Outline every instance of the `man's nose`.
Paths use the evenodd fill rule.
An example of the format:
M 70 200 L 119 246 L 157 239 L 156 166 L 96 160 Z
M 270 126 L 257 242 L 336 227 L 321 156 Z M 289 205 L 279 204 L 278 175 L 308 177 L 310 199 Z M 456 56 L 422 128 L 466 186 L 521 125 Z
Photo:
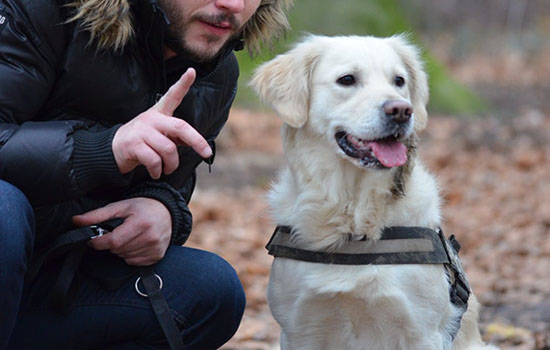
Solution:
M 216 5 L 217 7 L 225 10 L 232 13 L 238 13 L 244 11 L 245 7 L 245 1 L 247 0 L 216 0 Z

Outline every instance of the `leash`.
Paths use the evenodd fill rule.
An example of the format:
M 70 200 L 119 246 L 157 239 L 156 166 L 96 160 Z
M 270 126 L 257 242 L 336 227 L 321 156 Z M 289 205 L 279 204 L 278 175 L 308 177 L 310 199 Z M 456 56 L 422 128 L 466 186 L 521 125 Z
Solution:
M 168 342 L 172 350 L 183 350 L 184 347 L 181 334 L 174 319 L 171 315 L 165 298 L 161 290 L 162 288 L 162 280 L 154 271 L 153 266 L 141 268 L 139 270 L 140 277 L 135 281 L 135 289 L 142 297 L 148 297 L 157 318 Z M 147 295 L 139 290 L 139 281 L 141 280 L 147 293 Z
M 132 267 L 128 265 L 121 259 L 107 252 L 97 252 L 96 259 L 83 259 L 89 249 L 86 243 L 90 240 L 112 231 L 117 226 L 122 223 L 123 219 L 115 219 L 96 225 L 80 227 L 62 234 L 51 244 L 34 258 L 26 277 L 26 285 L 30 285 L 35 280 L 43 266 L 55 260 L 62 260 L 61 267 L 47 299 L 53 308 L 64 313 L 69 312 L 78 294 L 79 284 L 79 273 L 80 269 L 97 280 L 105 289 L 112 290 L 117 289 L 138 273 L 139 275 L 135 283 L 135 290 L 140 296 L 148 298 L 158 321 L 169 345 L 172 350 L 185 350 L 180 332 L 174 319 L 171 315 L 167 302 L 161 289 L 163 284 L 161 277 L 154 273 L 154 266 L 140 267 Z M 144 286 L 146 293 L 142 292 L 139 288 L 140 280 Z

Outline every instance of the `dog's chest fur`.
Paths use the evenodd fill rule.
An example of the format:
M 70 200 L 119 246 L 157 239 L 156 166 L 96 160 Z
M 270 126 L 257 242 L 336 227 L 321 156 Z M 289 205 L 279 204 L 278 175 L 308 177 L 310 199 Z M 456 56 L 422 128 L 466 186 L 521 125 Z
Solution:
M 283 331 L 282 349 L 287 349 L 284 345 L 284 336 L 294 340 L 292 349 L 382 349 L 393 350 L 403 348 L 403 344 L 408 344 L 406 349 L 434 349 L 443 350 L 451 348 L 451 339 L 447 334 L 449 322 L 458 313 L 448 301 L 448 285 L 441 265 L 359 266 L 325 265 L 278 258 L 274 262 L 272 267 L 268 295 L 269 304 L 275 318 L 282 325 Z M 436 334 L 425 336 L 426 330 L 438 330 Z M 426 339 L 438 337 L 432 345 Z M 304 339 L 304 343 L 300 345 L 300 339 Z M 432 288 L 426 289 L 427 284 Z

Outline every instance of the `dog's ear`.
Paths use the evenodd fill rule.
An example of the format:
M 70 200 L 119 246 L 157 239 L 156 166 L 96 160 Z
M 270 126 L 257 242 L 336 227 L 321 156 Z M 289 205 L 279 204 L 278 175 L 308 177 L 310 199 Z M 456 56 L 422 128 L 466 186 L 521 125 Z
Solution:
M 310 78 L 316 60 L 320 53 L 319 48 L 311 42 L 315 41 L 315 37 L 308 37 L 305 41 L 299 44 L 285 54 L 282 54 L 262 65 L 256 70 L 249 85 L 253 88 L 263 101 L 271 105 L 281 120 L 282 120 L 290 126 L 296 128 L 300 128 L 306 123 L 309 112 L 310 90 Z
M 417 131 L 422 130 L 426 126 L 428 117 L 426 107 L 429 97 L 429 91 L 427 77 L 423 65 L 421 57 L 420 50 L 409 42 L 403 35 L 390 37 L 390 43 L 401 57 L 407 69 L 409 77 L 409 89 L 411 96 L 411 101 L 413 106 L 415 123 L 415 128 Z

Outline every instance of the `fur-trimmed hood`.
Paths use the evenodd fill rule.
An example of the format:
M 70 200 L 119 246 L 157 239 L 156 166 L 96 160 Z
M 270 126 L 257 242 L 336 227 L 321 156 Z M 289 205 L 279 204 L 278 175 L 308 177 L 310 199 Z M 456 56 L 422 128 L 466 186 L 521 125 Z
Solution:
M 100 49 L 113 49 L 117 50 L 123 48 L 134 35 L 134 27 L 131 9 L 131 0 L 75 0 L 67 5 L 74 8 L 75 12 L 68 22 L 79 21 L 82 28 L 90 32 L 91 38 Z M 286 14 L 293 5 L 294 0 L 262 0 L 258 9 L 245 26 L 243 30 L 244 43 L 249 53 L 254 54 L 258 52 L 262 44 L 270 44 L 272 40 L 281 36 L 290 28 Z

